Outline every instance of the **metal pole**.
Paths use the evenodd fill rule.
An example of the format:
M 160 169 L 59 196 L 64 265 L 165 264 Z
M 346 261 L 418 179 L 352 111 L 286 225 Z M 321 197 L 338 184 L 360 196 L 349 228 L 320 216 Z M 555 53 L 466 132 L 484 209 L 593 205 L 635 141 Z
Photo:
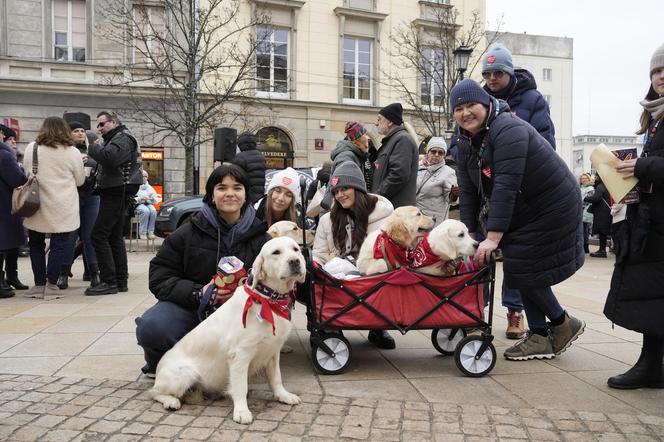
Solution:
M 200 63 L 197 43 L 199 36 L 199 0 L 193 0 L 192 5 L 191 23 L 192 27 L 192 44 L 191 49 L 194 49 L 194 77 L 191 85 L 192 101 L 192 121 L 194 124 L 194 131 L 193 135 L 194 149 L 192 153 L 193 168 L 192 195 L 199 195 L 200 177 L 200 132 L 198 119 L 199 111 L 198 92 L 200 76 Z

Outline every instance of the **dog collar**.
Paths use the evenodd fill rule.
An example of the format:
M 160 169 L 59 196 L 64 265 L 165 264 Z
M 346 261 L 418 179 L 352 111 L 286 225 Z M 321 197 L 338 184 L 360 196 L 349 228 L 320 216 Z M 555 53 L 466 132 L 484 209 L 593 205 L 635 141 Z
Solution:
M 410 250 L 400 245 L 390 238 L 386 231 L 382 230 L 375 241 L 373 251 L 373 257 L 376 259 L 385 259 L 390 267 L 390 269 L 396 268 L 398 263 L 403 266 L 410 264 Z
M 438 256 L 434 254 L 430 246 L 428 239 L 429 235 L 427 233 L 418 244 L 413 251 L 411 255 L 411 260 L 410 267 L 414 269 L 420 268 L 439 263 L 442 261 Z
M 244 288 L 248 296 L 243 311 L 242 319 L 243 327 L 246 328 L 246 318 L 249 310 L 253 304 L 260 304 L 259 320 L 265 320 L 271 324 L 273 336 L 275 335 L 276 322 L 274 317 L 274 313 L 287 320 L 291 320 L 291 313 L 290 309 L 292 301 L 294 298 L 295 288 L 285 294 L 280 295 L 280 298 L 272 298 L 252 288 L 249 284 L 245 283 Z M 264 285 L 258 284 L 261 288 L 268 289 Z M 270 289 L 271 293 L 277 293 Z

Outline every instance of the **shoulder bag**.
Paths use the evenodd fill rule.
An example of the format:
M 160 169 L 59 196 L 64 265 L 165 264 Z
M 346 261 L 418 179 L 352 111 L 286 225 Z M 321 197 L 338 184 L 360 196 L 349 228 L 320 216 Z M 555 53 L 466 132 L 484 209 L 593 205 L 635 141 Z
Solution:
M 34 142 L 32 157 L 32 175 L 25 184 L 14 189 L 12 196 L 12 215 L 23 217 L 29 217 L 35 214 L 40 209 L 40 194 L 39 183 L 37 178 L 38 164 L 38 143 Z

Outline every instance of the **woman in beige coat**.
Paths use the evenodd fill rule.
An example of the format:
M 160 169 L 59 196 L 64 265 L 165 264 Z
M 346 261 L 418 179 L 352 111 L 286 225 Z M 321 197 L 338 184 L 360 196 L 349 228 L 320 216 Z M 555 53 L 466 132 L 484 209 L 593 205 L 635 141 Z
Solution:
M 82 185 L 85 179 L 84 165 L 79 151 L 73 146 L 74 142 L 71 136 L 71 130 L 65 121 L 58 117 L 48 117 L 44 122 L 35 141 L 26 148 L 24 162 L 25 171 L 32 175 L 33 150 L 37 148 L 37 177 L 40 187 L 40 208 L 34 215 L 24 220 L 24 225 L 29 231 L 29 248 L 35 286 L 27 292 L 25 296 L 43 299 L 53 299 L 61 296 L 60 290 L 56 285 L 66 248 L 71 247 L 72 232 L 78 229 L 80 224 L 77 186 Z M 46 234 L 50 234 L 50 250 L 47 266 L 45 254 L 45 242 Z

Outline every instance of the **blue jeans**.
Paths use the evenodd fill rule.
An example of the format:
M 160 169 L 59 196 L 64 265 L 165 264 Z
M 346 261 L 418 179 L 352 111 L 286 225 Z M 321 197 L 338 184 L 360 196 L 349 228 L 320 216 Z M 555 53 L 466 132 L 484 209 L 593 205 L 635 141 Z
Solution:
M 584 222 L 583 225 L 583 232 L 584 250 L 587 254 L 589 251 L 589 238 L 592 228 L 592 223 L 588 223 Z
M 525 313 L 530 328 L 547 328 L 546 318 L 553 319 L 560 317 L 564 312 L 564 310 L 557 300 L 550 287 L 521 289 L 520 290 L 522 297 Z
M 521 312 L 524 308 L 524 304 L 522 300 L 521 292 L 517 289 L 508 289 L 503 282 L 502 291 L 502 305 L 512 311 Z
M 56 285 L 63 263 L 65 262 L 67 251 L 71 244 L 72 232 L 50 234 L 50 247 L 48 261 L 48 266 L 46 263 L 45 242 L 46 234 L 44 233 L 29 230 L 29 241 L 30 257 L 34 278 L 35 285 L 42 286 L 48 282 Z
M 153 235 L 154 231 L 157 212 L 153 205 L 143 204 L 139 204 L 135 210 L 139 217 L 139 234 L 143 235 L 148 233 Z
M 158 363 L 162 356 L 190 331 L 200 323 L 196 311 L 188 310 L 175 303 L 164 301 L 160 301 L 145 312 L 142 316 L 135 319 L 137 325 L 136 334 L 138 345 L 143 348 L 146 362 L 146 371 L 154 373 Z
M 83 248 L 84 261 L 86 266 L 93 265 L 97 266 L 97 257 L 92 242 L 91 234 L 96 220 L 99 209 L 99 196 L 93 195 L 79 198 L 80 228 L 72 235 L 70 245 L 67 251 L 63 265 L 63 271 L 69 271 L 75 258 L 76 239 L 80 237 Z

